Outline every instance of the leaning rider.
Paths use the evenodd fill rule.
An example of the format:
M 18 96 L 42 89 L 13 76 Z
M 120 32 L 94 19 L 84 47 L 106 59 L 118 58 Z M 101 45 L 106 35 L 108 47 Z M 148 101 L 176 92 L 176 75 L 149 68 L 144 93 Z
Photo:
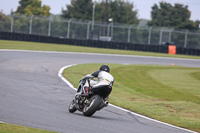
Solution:
M 104 99 L 106 104 L 108 104 L 109 94 L 110 94 L 112 90 L 112 86 L 114 82 L 114 78 L 110 73 L 109 74 L 110 70 L 109 66 L 105 65 L 102 65 L 99 70 L 91 74 L 86 75 L 82 80 L 86 80 L 86 83 L 84 85 L 84 89 L 87 91 L 83 94 L 81 94 L 80 93 L 78 89 L 77 94 L 79 94 L 82 96 L 89 96 L 87 95 L 92 94 L 94 93 L 100 89 L 105 87 L 109 88 L 105 90 L 107 91 L 106 94 L 107 94 Z M 85 79 L 94 78 L 94 77 L 98 78 L 98 81 L 90 80 L 90 82 L 91 88 L 89 85 L 88 80 Z

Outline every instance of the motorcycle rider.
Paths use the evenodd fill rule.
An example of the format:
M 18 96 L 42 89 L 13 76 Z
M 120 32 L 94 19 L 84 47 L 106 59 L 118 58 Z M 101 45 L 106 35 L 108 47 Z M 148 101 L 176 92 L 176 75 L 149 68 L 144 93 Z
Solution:
M 99 70 L 91 74 L 86 75 L 82 80 L 85 80 L 84 89 L 85 89 L 85 93 L 83 95 L 82 92 L 81 93 L 79 88 L 77 91 L 76 97 L 78 95 L 84 96 L 86 97 L 90 95 L 88 94 L 92 94 L 94 93 L 100 89 L 102 88 L 106 88 L 105 90 L 106 92 L 104 98 L 105 103 L 108 104 L 108 102 L 109 96 L 112 90 L 112 86 L 114 82 L 114 78 L 110 73 L 109 74 L 110 70 L 109 66 L 105 65 L 102 65 Z M 92 86 L 89 86 L 88 80 L 85 79 L 94 78 L 94 77 L 98 78 L 98 81 L 90 80 L 90 85 Z

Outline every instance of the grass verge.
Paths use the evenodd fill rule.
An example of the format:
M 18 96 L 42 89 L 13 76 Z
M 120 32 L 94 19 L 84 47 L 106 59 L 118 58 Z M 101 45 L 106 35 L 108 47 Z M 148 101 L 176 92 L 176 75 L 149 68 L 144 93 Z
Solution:
M 55 133 L 57 132 L 48 131 L 40 129 L 36 129 L 28 127 L 20 126 L 12 124 L 2 123 L 0 123 L 0 133 Z
M 143 52 L 130 50 L 125 50 L 109 49 L 97 48 L 85 47 L 69 45 L 57 44 L 40 43 L 32 42 L 16 41 L 12 41 L 0 40 L 0 49 L 10 49 L 27 50 L 32 50 L 47 51 L 51 51 L 68 52 L 77 52 L 94 53 L 112 54 L 135 55 L 150 56 L 168 57 L 179 58 L 200 59 L 200 56 L 179 55 L 172 55 L 160 53 L 147 52 Z
M 168 66 L 138 65 L 129 65 L 113 64 L 109 64 L 111 68 L 111 73 L 115 78 L 115 83 L 110 98 L 110 103 L 144 115 L 162 121 L 178 126 L 200 132 L 200 87 L 200 68 L 196 68 L 180 67 L 177 66 L 173 67 Z M 63 74 L 69 81 L 73 83 L 76 88 L 78 86 L 78 82 L 85 74 L 91 73 L 99 69 L 100 64 L 82 64 L 66 69 Z

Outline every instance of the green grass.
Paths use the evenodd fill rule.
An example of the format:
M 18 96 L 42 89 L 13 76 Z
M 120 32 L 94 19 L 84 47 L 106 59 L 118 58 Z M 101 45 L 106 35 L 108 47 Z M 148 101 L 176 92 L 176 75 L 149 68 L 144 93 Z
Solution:
M 143 115 L 181 127 L 187 128 L 193 130 L 200 132 L 200 81 L 200 68 L 193 68 L 174 66 L 176 67 L 166 66 L 140 65 L 131 65 L 109 64 L 111 68 L 111 74 L 115 77 L 115 81 L 112 92 L 110 98 L 110 102 L 116 105 L 133 111 Z M 67 79 L 73 83 L 76 88 L 78 86 L 78 82 L 85 74 L 91 73 L 99 69 L 100 64 L 82 64 L 84 65 L 79 65 L 66 69 L 63 74 Z
M 179 55 L 172 55 L 159 53 L 145 52 L 136 51 L 126 50 L 107 49 L 99 48 L 84 47 L 78 46 L 67 45 L 57 44 L 39 43 L 32 42 L 16 41 L 12 41 L 0 40 L 0 49 L 11 49 L 28 50 L 32 50 L 47 51 L 51 51 L 68 52 L 78 52 L 95 53 L 111 54 L 115 54 L 132 55 L 136 55 L 151 56 L 168 57 L 181 58 L 185 58 L 200 59 L 200 56 Z
M 28 127 L 21 126 L 10 124 L 4 123 L 0 123 L 0 133 L 55 133 L 57 132 L 53 132 L 40 129 L 36 129 Z

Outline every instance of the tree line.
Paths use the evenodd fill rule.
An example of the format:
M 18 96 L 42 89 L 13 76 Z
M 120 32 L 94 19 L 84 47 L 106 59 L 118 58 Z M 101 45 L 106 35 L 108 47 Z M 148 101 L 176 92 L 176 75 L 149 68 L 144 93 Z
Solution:
M 72 18 L 77 19 L 88 20 L 92 20 L 93 10 L 95 4 L 95 21 L 103 22 L 108 22 L 108 17 L 113 19 L 115 23 L 120 23 L 137 25 L 139 22 L 139 20 L 137 16 L 138 12 L 135 8 L 134 3 L 129 1 L 119 0 L 106 0 L 99 2 L 94 2 L 91 0 L 71 0 L 71 4 L 70 5 L 66 5 L 66 9 L 61 9 L 61 13 L 60 15 L 64 18 L 70 19 Z M 187 5 L 179 4 L 178 3 L 174 5 L 171 4 L 166 2 L 161 2 L 158 4 L 154 4 L 151 9 L 151 19 L 147 24 L 148 26 L 163 27 L 171 27 L 176 29 L 180 29 L 197 30 L 199 29 L 200 20 L 194 21 L 190 20 L 191 12 L 189 10 Z M 31 15 L 47 16 L 51 15 L 50 11 L 51 7 L 47 5 L 42 5 L 42 1 L 40 0 L 20 0 L 19 5 L 16 11 L 12 11 L 12 13 L 18 13 L 22 14 Z M 105 17 L 106 17 L 106 21 L 105 21 Z

